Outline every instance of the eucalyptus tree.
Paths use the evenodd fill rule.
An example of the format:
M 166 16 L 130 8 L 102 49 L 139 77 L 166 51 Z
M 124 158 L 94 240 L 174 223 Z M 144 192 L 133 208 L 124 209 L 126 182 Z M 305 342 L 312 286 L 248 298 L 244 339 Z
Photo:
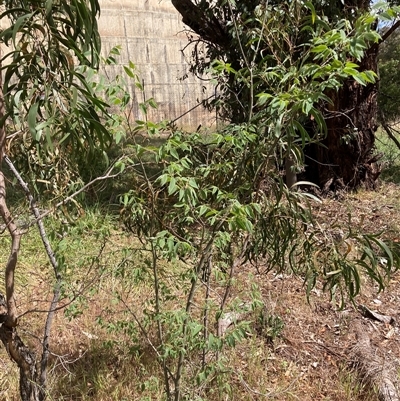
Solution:
M 257 114 L 258 106 L 254 100 L 259 92 L 267 92 L 274 96 L 275 83 L 263 81 L 262 76 L 268 73 L 272 76 L 275 70 L 282 68 L 300 70 L 301 66 L 309 56 L 303 52 L 313 35 L 310 29 L 304 29 L 304 22 L 310 18 L 314 21 L 311 25 L 319 24 L 316 34 L 323 36 L 332 29 L 336 30 L 327 46 L 333 48 L 337 59 L 346 59 L 354 64 L 351 68 L 365 73 L 371 78 L 376 74 L 378 50 L 384 41 L 396 30 L 400 23 L 397 19 L 398 7 L 389 8 L 389 2 L 378 3 L 362 0 L 312 1 L 304 2 L 309 11 L 304 10 L 301 2 L 294 1 L 254 0 L 245 1 L 172 0 L 173 4 L 183 17 L 183 21 L 196 34 L 188 37 L 193 45 L 192 71 L 201 74 L 217 59 L 222 60 L 241 73 L 241 79 L 235 79 L 228 71 L 219 86 L 219 98 L 212 102 L 229 121 L 247 121 L 252 114 Z M 379 173 L 376 169 L 374 151 L 374 134 L 377 128 L 377 80 L 361 81 L 350 72 L 348 79 L 343 80 L 339 89 L 325 91 L 326 99 L 317 106 L 326 122 L 326 131 L 322 137 L 312 120 L 305 121 L 305 127 L 311 137 L 317 139 L 317 143 L 305 148 L 305 161 L 298 167 L 304 167 L 303 178 L 313 182 L 326 189 L 342 188 L 373 187 Z M 388 21 L 388 28 L 380 40 L 376 40 L 379 17 Z M 349 52 L 339 44 L 337 35 L 346 35 L 352 42 L 352 50 Z M 319 54 L 329 50 L 324 47 L 319 47 Z M 367 24 L 360 23 L 364 19 L 369 15 Z M 297 14 L 301 8 L 303 14 Z M 315 19 L 314 14 L 322 18 Z
M 229 366 L 224 365 L 224 352 L 243 339 L 250 328 L 239 325 L 224 337 L 220 322 L 229 309 L 238 314 L 256 310 L 262 302 L 255 294 L 246 294 L 243 300 L 231 296 L 232 285 L 244 269 L 260 274 L 270 271 L 289 272 L 303 276 L 308 295 L 317 282 L 343 305 L 348 298 L 354 300 L 361 288 L 361 274 L 367 275 L 382 289 L 390 272 L 398 266 L 396 257 L 379 237 L 362 233 L 350 220 L 338 238 L 330 228 L 322 227 L 314 221 L 310 202 L 319 200 L 309 193 L 293 190 L 306 183 L 294 183 L 292 189 L 283 183 L 280 168 L 289 157 L 295 167 L 304 165 L 304 151 L 331 135 L 327 108 L 335 106 L 333 99 L 350 80 L 356 88 L 369 88 L 377 78 L 373 70 L 360 68 L 356 61 L 363 59 L 371 44 L 379 42 L 379 36 L 373 28 L 374 15 L 362 15 L 352 24 L 344 18 L 331 21 L 319 14 L 312 3 L 292 0 L 278 2 L 250 1 L 173 1 L 189 23 L 208 44 L 206 50 L 194 36 L 195 73 L 206 71 L 218 83 L 221 96 L 212 103 L 227 121 L 213 133 L 186 133 L 167 125 L 156 128 L 168 133 L 165 141 L 160 147 L 136 145 L 135 178 L 131 190 L 123 196 L 123 214 L 127 227 L 142 240 L 146 267 L 135 276 L 139 283 L 151 277 L 154 294 L 145 306 L 144 321 L 132 312 L 138 330 L 152 347 L 162 370 L 167 399 L 176 401 L 206 396 L 207 389 L 222 380 L 230 380 Z M 139 122 L 143 131 L 156 132 L 154 124 Z M 175 268 L 164 274 L 161 269 L 167 258 Z M 385 255 L 388 265 L 380 263 L 378 254 Z M 176 288 L 182 296 L 176 300 L 173 295 Z M 352 244 L 361 252 L 351 255 Z M 293 40 L 298 36 L 303 38 L 300 43 Z
M 46 171 L 59 164 L 59 174 L 66 170 L 74 170 L 76 163 L 109 143 L 112 137 L 102 122 L 102 116 L 107 116 L 107 106 L 96 94 L 93 86 L 87 82 L 85 71 L 99 66 L 100 41 L 97 24 L 100 7 L 97 0 L 59 0 L 55 1 L 7 0 L 1 2 L 1 21 L 0 42 L 1 48 L 0 117 L 0 215 L 3 221 L 3 229 L 9 233 L 11 244 L 8 260 L 4 268 L 5 280 L 4 295 L 0 293 L 0 338 L 11 359 L 17 363 L 20 371 L 20 394 L 23 401 L 45 400 L 50 329 L 59 296 L 61 278 L 57 259 L 46 236 L 39 211 L 36 207 L 32 195 L 11 159 L 16 152 L 16 146 L 23 150 L 22 158 L 26 168 L 25 172 Z M 15 278 L 21 241 L 24 231 L 13 215 L 7 202 L 6 193 L 7 174 L 14 173 L 26 193 L 54 271 L 54 282 L 49 284 L 54 290 L 53 299 L 49 304 L 46 322 L 43 327 L 41 358 L 24 343 L 18 332 L 19 323 L 16 302 L 17 288 Z M 33 165 L 32 155 L 43 162 Z

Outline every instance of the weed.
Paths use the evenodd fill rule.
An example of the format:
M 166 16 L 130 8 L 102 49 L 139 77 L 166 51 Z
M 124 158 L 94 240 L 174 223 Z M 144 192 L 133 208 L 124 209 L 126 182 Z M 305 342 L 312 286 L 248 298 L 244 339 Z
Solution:
M 285 326 L 284 322 L 280 316 L 272 314 L 268 312 L 267 308 L 263 308 L 258 312 L 255 323 L 255 327 L 257 334 L 266 339 L 268 343 L 273 344 L 276 339 L 282 335 L 282 332 Z
M 339 380 L 344 391 L 345 396 L 344 400 L 349 401 L 358 401 L 356 400 L 365 401 L 375 401 L 377 397 L 375 393 L 371 390 L 366 389 L 355 371 L 350 370 L 346 367 L 342 367 L 339 374 Z

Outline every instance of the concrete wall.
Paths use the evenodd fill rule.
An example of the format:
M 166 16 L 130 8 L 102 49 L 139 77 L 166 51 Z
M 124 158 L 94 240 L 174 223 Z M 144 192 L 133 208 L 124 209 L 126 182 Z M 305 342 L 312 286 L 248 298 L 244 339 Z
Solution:
M 199 100 L 206 98 L 214 92 L 211 86 L 204 92 L 203 87 L 204 83 L 191 76 L 181 50 L 187 43 L 186 35 L 183 31 L 184 27 L 179 14 L 174 8 L 169 0 L 100 0 L 101 12 L 99 23 L 99 28 L 102 39 L 102 53 L 107 54 L 114 45 L 122 45 L 122 53 L 119 59 L 119 66 L 112 67 L 110 73 L 117 74 L 122 72 L 122 66 L 130 60 L 137 66 L 139 74 L 144 81 L 145 93 L 146 98 L 153 97 L 160 107 L 150 115 L 150 119 L 166 119 L 173 120 L 197 105 Z M 200 106 L 177 121 L 178 126 L 196 128 L 199 124 L 208 125 L 213 124 L 214 116 L 207 112 Z M 134 119 L 143 119 L 136 104 L 143 100 L 143 94 L 132 86 L 130 90 L 133 99 Z M 186 80 L 180 80 L 186 74 L 190 75 Z

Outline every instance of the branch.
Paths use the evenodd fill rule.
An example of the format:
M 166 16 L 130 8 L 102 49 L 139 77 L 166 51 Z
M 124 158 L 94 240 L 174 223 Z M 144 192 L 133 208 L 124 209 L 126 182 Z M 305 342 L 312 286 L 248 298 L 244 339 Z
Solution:
M 6 293 L 7 311 L 6 326 L 11 328 L 17 326 L 17 313 L 14 294 L 14 276 L 18 258 L 22 233 L 14 222 L 6 202 L 6 197 L 5 180 L 3 172 L 0 170 L 0 214 L 9 232 L 11 239 L 11 249 L 5 270 L 5 281 Z
M 85 190 L 96 182 L 108 179 L 117 177 L 122 173 L 120 172 L 115 174 L 111 174 L 115 166 L 115 162 L 109 169 L 104 176 L 98 177 L 97 177 L 66 198 L 59 202 L 49 210 L 45 212 L 37 217 L 35 215 L 36 219 L 42 219 L 53 212 L 55 210 L 64 205 L 70 201 Z M 120 161 L 122 159 L 120 159 L 116 161 Z
M 78 290 L 74 292 L 72 297 L 70 297 L 68 301 L 61 304 L 61 305 L 57 306 L 53 309 L 38 309 L 38 308 L 26 310 L 22 314 L 18 315 L 18 319 L 28 314 L 33 313 L 44 313 L 55 312 L 66 308 L 74 302 L 79 298 L 98 280 L 98 276 L 91 278 L 88 282 L 83 284 Z M 99 259 L 103 252 L 107 243 L 104 241 L 97 256 L 96 255 L 96 259 Z M 94 260 L 86 274 L 88 276 L 94 265 Z M 59 300 L 59 304 L 66 299 L 67 298 L 62 298 L 64 299 Z M 37 301 L 38 302 L 47 302 L 45 301 Z
M 217 19 L 214 15 L 210 16 L 206 14 L 204 10 L 197 5 L 193 4 L 191 0 L 171 0 L 173 5 L 177 11 L 181 14 L 183 23 L 190 27 L 190 28 L 204 40 L 225 48 L 229 47 L 230 43 L 223 23 Z
M 398 139 L 393 134 L 391 129 L 387 123 L 385 116 L 382 110 L 379 110 L 379 115 L 381 122 L 382 126 L 389 137 L 395 144 L 400 151 L 400 143 Z
M 10 328 L 15 327 L 17 323 L 17 314 L 14 293 L 14 274 L 17 263 L 22 233 L 18 229 L 14 222 L 6 202 L 6 191 L 5 178 L 2 169 L 3 154 L 4 154 L 6 140 L 5 119 L 6 114 L 5 109 L 4 98 L 2 89 L 3 85 L 2 74 L 0 74 L 0 215 L 9 232 L 11 239 L 11 249 L 5 270 L 6 301 L 7 307 L 7 315 L 5 325 Z M 0 58 L 2 53 L 0 48 Z
M 50 243 L 47 236 L 39 210 L 27 184 L 24 181 L 12 162 L 7 155 L 4 155 L 4 160 L 16 178 L 26 195 L 29 202 L 30 208 L 36 220 L 42 241 L 44 245 L 46 252 L 53 267 L 56 279 L 62 279 L 58 271 L 58 264 L 56 260 L 55 256 Z
M 353 348 L 352 353 L 356 362 L 356 366 L 362 380 L 362 384 L 367 384 L 370 388 L 375 389 L 376 392 L 380 401 L 400 401 L 398 390 L 399 381 L 398 381 L 395 367 L 393 362 L 388 359 L 386 355 L 383 359 L 378 353 L 376 348 L 372 345 L 367 332 L 360 320 L 354 322 L 357 343 Z
M 3 91 L 3 74 L 0 74 L 0 169 L 2 165 L 3 154 L 5 150 L 6 138 L 5 121 L 6 117 L 4 100 Z M 0 48 L 0 60 L 2 57 L 2 52 Z M 0 66 L 1 68 L 2 64 L 0 61 Z
M 54 289 L 53 296 L 46 320 L 42 344 L 43 350 L 41 361 L 41 368 L 40 377 L 41 391 L 44 391 L 47 377 L 47 367 L 49 352 L 49 342 L 50 332 L 55 311 L 59 300 L 61 287 L 61 276 L 58 270 L 58 263 L 46 233 L 44 225 L 39 210 L 27 184 L 24 181 L 7 155 L 4 155 L 4 160 L 16 178 L 26 195 L 29 202 L 30 208 L 35 218 L 42 241 L 47 254 L 54 271 L 54 273 L 56 280 L 56 285 Z
M 17 320 L 17 312 L 15 300 L 14 289 L 15 279 L 14 275 L 17 264 L 22 233 L 16 225 L 7 206 L 6 195 L 5 177 L 2 168 L 6 142 L 6 138 L 5 121 L 6 117 L 3 93 L 3 87 L 2 74 L 0 74 L 0 215 L 4 222 L 9 232 L 11 239 L 11 249 L 5 269 L 5 279 L 6 301 L 1 303 L 2 309 L 7 309 L 6 316 L 2 315 L 2 323 L 0 326 L 0 340 L 3 343 L 10 358 L 16 362 L 20 370 L 19 376 L 20 386 L 20 394 L 22 399 L 32 399 L 36 399 L 38 389 L 33 381 L 35 376 L 35 359 L 34 354 L 30 352 L 29 348 L 23 343 L 16 330 Z M 0 297 L 2 302 L 4 298 L 1 293 Z M 1 48 L 0 50 L 0 60 L 1 58 Z M 2 64 L 0 61 L 0 68 Z
M 390 35 L 399 27 L 400 27 L 400 20 L 397 20 L 392 26 L 392 27 L 387 30 L 382 36 L 379 42 L 379 44 L 380 44 L 387 40 Z
M 61 282 L 61 276 L 59 272 L 58 264 L 53 250 L 47 236 L 43 222 L 43 218 L 52 211 L 48 211 L 41 215 L 27 184 L 26 184 L 8 156 L 4 155 L 4 160 L 19 183 L 26 195 L 29 202 L 30 208 L 35 218 L 44 247 L 53 268 L 56 280 L 56 284 L 54 289 L 53 296 L 47 315 L 42 344 L 43 350 L 41 361 L 40 383 L 41 387 L 41 391 L 45 391 L 45 387 L 47 379 L 47 366 L 49 354 L 49 344 L 50 332 L 54 316 L 56 310 L 61 309 L 57 307 L 60 298 Z M 13 295 L 14 273 L 17 252 L 15 253 L 15 257 L 11 260 L 15 263 L 7 263 L 6 276 L 10 278 L 6 279 L 7 287 L 7 302 L 11 305 L 7 307 L 10 309 L 14 303 L 15 311 L 9 316 L 13 316 L 16 322 L 16 309 Z M 120 173 L 112 175 L 111 173 L 116 164 L 113 164 L 104 176 L 96 178 L 62 201 L 55 205 L 55 209 L 68 202 L 91 185 L 98 181 L 118 176 Z M 15 224 L 10 217 L 4 221 L 9 229 L 10 233 L 19 233 Z M 2 211 L 1 182 L 0 180 L 0 215 Z M 19 241 L 16 243 L 19 251 L 20 235 L 16 237 Z M 0 171 L 0 178 L 4 177 Z

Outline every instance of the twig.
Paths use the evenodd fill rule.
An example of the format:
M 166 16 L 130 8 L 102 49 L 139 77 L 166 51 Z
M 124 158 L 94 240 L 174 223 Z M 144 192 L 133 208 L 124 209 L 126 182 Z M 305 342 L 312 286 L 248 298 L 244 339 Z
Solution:
M 31 313 L 43 313 L 56 312 L 56 311 L 64 309 L 74 302 L 83 295 L 90 286 L 96 281 L 97 281 L 97 277 L 95 277 L 85 285 L 81 287 L 79 291 L 75 292 L 74 296 L 71 298 L 69 298 L 68 302 L 62 303 L 63 304 L 52 309 L 30 309 L 17 316 L 18 320 L 19 319 L 24 316 Z M 59 301 L 59 303 L 63 300 Z M 41 301 L 44 302 L 46 301 Z
M 128 311 L 133 317 L 140 330 L 145 337 L 145 338 L 150 346 L 157 356 L 158 357 L 158 361 L 160 361 L 164 358 L 162 356 L 156 347 L 151 340 L 148 335 L 148 333 L 145 328 L 140 321 L 136 314 L 129 306 L 124 300 L 121 296 L 120 300 L 124 305 Z M 170 370 L 166 367 L 170 376 L 172 377 L 173 376 Z
M 212 252 L 209 257 L 208 263 L 204 270 L 204 275 L 203 280 L 205 284 L 206 288 L 203 316 L 203 339 L 206 344 L 207 340 L 209 335 L 209 330 L 208 326 L 209 320 L 209 305 L 208 305 L 210 293 L 210 277 L 213 269 L 212 260 Z M 202 356 L 202 369 L 204 370 L 206 366 L 206 358 L 207 350 L 204 346 Z
M 154 282 L 155 307 L 155 311 L 157 318 L 157 328 L 160 345 L 164 346 L 164 338 L 162 324 L 160 317 L 159 319 L 160 313 L 160 303 L 161 303 L 159 291 L 160 289 L 160 284 L 158 275 L 157 256 L 154 242 L 152 240 L 151 244 L 152 258 L 152 266 Z M 166 358 L 162 358 L 162 362 L 164 377 L 166 393 L 167 393 L 167 399 L 170 400 L 171 398 L 171 392 L 168 374 L 168 369 L 167 365 Z
M 240 254 L 235 259 L 232 263 L 231 266 L 229 276 L 228 283 L 225 289 L 225 291 L 220 307 L 220 312 L 218 312 L 222 315 L 225 305 L 230 294 L 231 286 L 234 274 L 235 274 L 236 270 L 236 268 L 242 264 L 245 260 L 245 256 L 247 251 L 247 247 L 249 243 L 250 239 L 250 238 L 249 234 L 245 239 L 242 246 L 242 250 Z M 217 336 L 221 336 L 219 332 Z
M 283 394 L 289 390 L 303 375 L 303 373 L 301 373 L 293 380 L 283 389 L 279 391 L 264 393 L 258 391 L 251 388 L 249 384 L 242 378 L 240 374 L 238 374 L 238 376 L 239 380 L 246 389 L 252 393 L 259 396 L 265 397 L 269 399 L 273 397 L 275 397 L 280 394 Z
M 380 44 L 386 40 L 400 25 L 400 20 L 397 20 L 392 26 L 392 27 L 387 30 L 382 36 L 379 42 L 379 44 Z
M 400 148 L 400 143 L 398 139 L 393 135 L 392 130 L 388 124 L 386 120 L 385 116 L 382 110 L 379 110 L 380 117 L 382 126 L 389 137 L 395 144 L 399 150 Z
M 173 124 L 180 119 L 192 111 L 201 106 L 202 106 L 203 102 L 205 102 L 216 96 L 214 93 L 207 98 L 202 100 L 202 102 L 194 106 L 170 122 L 170 124 Z
M 250 98 L 249 113 L 249 117 L 248 121 L 250 122 L 252 117 L 253 112 L 254 98 L 254 91 L 253 72 L 253 68 L 252 70 L 253 65 L 250 65 L 245 53 L 243 47 L 238 28 L 235 16 L 232 7 L 231 3 L 228 1 L 228 5 L 232 16 L 232 21 L 233 19 L 235 29 L 239 44 L 239 47 L 244 61 L 248 70 L 249 70 L 250 74 Z M 266 13 L 265 12 L 263 24 L 263 27 L 262 31 L 264 29 L 264 25 Z M 259 42 L 257 46 L 260 44 L 261 36 L 260 34 Z M 256 52 L 255 51 L 254 57 L 256 56 Z
M 203 271 L 205 266 L 208 261 L 211 254 L 215 239 L 215 235 L 221 228 L 225 222 L 223 218 L 214 230 L 209 239 L 205 247 L 201 252 L 201 257 L 197 265 L 193 269 L 194 274 L 188 295 L 186 300 L 185 315 L 182 326 L 182 338 L 186 340 L 190 312 L 193 306 L 193 302 L 199 279 L 199 275 L 201 271 Z M 180 382 L 183 370 L 184 364 L 185 349 L 181 349 L 179 354 L 175 378 L 175 390 L 174 401 L 180 401 L 181 389 Z
M 70 201 L 89 187 L 95 183 L 99 181 L 101 181 L 119 176 L 122 172 L 119 172 L 115 174 L 111 174 L 115 166 L 115 162 L 109 169 L 104 176 L 97 177 L 66 198 L 59 202 L 50 209 L 45 212 L 37 217 L 35 216 L 37 220 L 42 219 L 53 212 L 55 210 L 64 205 Z M 123 158 L 116 160 L 119 161 Z

